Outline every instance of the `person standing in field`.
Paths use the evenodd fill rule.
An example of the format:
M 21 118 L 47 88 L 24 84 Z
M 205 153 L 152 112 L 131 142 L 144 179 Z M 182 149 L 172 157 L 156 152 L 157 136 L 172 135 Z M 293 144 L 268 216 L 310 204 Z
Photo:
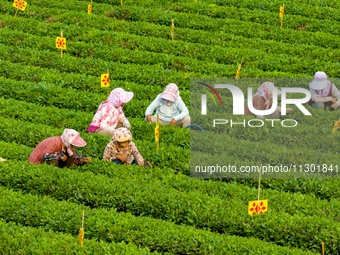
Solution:
M 98 109 L 95 114 L 91 123 L 87 130 L 87 131 L 104 135 L 112 137 L 116 129 L 123 126 L 129 129 L 131 129 L 130 123 L 124 114 L 122 109 L 125 103 L 128 103 L 133 97 L 133 92 L 128 92 L 121 88 L 116 88 L 112 90 L 107 100 L 101 103 Z
M 91 162 L 91 158 L 80 155 L 76 153 L 74 147 L 82 147 L 86 146 L 86 142 L 85 142 L 77 131 L 73 129 L 65 129 L 61 136 L 56 136 L 48 138 L 39 143 L 29 156 L 28 161 L 34 164 L 41 164 L 45 162 L 50 165 L 54 165 L 61 168 L 64 167 L 70 168 L 73 164 L 80 165 Z
M 169 83 L 166 87 L 164 91 L 158 95 L 154 100 L 147 108 L 145 113 L 145 117 L 146 121 L 153 123 L 157 121 L 157 115 L 151 116 L 156 109 L 156 113 L 159 117 L 159 123 L 162 125 L 168 125 L 175 126 L 173 125 L 184 127 L 190 125 L 191 121 L 188 110 L 185 104 L 179 94 L 178 86 L 174 83 Z
M 267 110 L 271 108 L 272 106 L 271 100 L 273 95 L 273 91 L 276 90 L 278 95 L 282 92 L 275 87 L 274 83 L 270 82 L 264 82 L 257 90 L 257 91 L 252 98 L 252 102 L 253 106 L 256 110 Z M 278 106 L 274 111 L 274 112 L 268 115 L 257 115 L 255 116 L 259 118 L 274 119 L 279 119 L 280 113 L 282 108 Z M 249 116 L 254 115 L 249 109 L 248 105 L 246 105 L 245 110 L 245 115 Z M 286 108 L 286 112 L 288 113 L 292 113 L 294 109 L 290 108 Z
M 319 71 L 314 74 L 314 79 L 309 85 L 310 90 L 311 94 L 311 100 L 307 103 L 314 108 L 323 109 L 328 108 L 331 110 L 340 109 L 340 93 L 336 86 L 330 81 L 327 78 L 327 77 L 326 73 Z

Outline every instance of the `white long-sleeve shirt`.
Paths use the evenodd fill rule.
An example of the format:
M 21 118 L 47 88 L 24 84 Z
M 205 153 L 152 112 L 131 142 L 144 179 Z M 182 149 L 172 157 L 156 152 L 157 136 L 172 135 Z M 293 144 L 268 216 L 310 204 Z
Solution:
M 188 109 L 183 101 L 180 96 L 178 96 L 175 102 L 168 102 L 169 105 L 167 105 L 167 101 L 161 98 L 161 94 L 159 94 L 154 100 L 147 108 L 145 114 L 145 116 L 150 115 L 152 115 L 155 109 L 156 109 L 156 113 L 158 113 L 160 120 L 164 122 L 165 124 L 169 124 L 172 119 L 174 119 L 177 121 L 182 119 L 187 115 L 189 115 Z
M 337 99 L 336 103 L 339 105 L 340 105 L 340 93 L 336 86 L 332 83 L 332 89 L 331 87 L 332 95 L 332 97 L 331 97 L 327 97 L 323 98 L 319 97 L 316 91 L 316 90 L 310 88 L 311 95 L 311 99 L 315 102 L 327 102 L 332 100 L 332 98 L 333 97 Z

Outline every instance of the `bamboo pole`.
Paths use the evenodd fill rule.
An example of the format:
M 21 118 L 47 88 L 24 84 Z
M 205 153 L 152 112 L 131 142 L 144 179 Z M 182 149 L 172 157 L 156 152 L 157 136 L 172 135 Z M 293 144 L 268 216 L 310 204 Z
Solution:
M 17 15 L 21 4 L 22 0 L 20 0 L 18 4 L 18 6 L 14 17 L 15 19 Z
M 258 188 L 258 205 L 257 205 L 260 209 L 260 193 L 261 187 L 260 189 L 261 183 L 261 175 L 262 169 L 260 169 L 259 173 Z M 258 207 L 256 207 L 255 212 L 257 208 Z

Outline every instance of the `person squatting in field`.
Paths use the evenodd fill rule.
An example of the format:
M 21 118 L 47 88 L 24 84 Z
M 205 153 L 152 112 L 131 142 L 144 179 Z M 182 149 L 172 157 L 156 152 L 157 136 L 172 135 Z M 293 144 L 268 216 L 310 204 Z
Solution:
M 80 135 L 76 130 L 72 129 L 65 129 L 61 136 L 56 136 L 48 138 L 40 142 L 32 152 L 29 157 L 28 161 L 34 164 L 40 164 L 45 162 L 48 164 L 54 165 L 61 168 L 64 167 L 70 168 L 73 164 L 80 165 L 91 162 L 91 158 L 76 154 L 74 147 L 81 147 L 86 146 L 86 142 L 82 139 Z
M 327 78 L 327 77 L 326 73 L 319 71 L 314 74 L 314 79 L 309 85 L 310 90 L 311 94 L 311 100 L 307 103 L 314 108 L 323 109 L 328 108 L 331 110 L 340 109 L 340 93 L 336 86 L 330 81 Z
M 125 116 L 122 109 L 125 103 L 128 103 L 133 97 L 133 92 L 128 92 L 121 88 L 116 88 L 112 90 L 107 100 L 101 103 L 98 109 L 95 114 L 91 123 L 87 130 L 89 132 L 97 133 L 111 137 L 113 136 L 116 129 L 123 126 L 129 129 L 131 128 L 130 122 L 128 120 Z
M 153 101 L 147 108 L 145 113 L 145 117 L 146 121 L 154 123 L 157 121 L 157 116 L 151 116 L 155 109 L 157 113 L 159 117 L 159 124 L 164 125 L 187 127 L 191 123 L 191 119 L 189 115 L 189 112 L 185 104 L 179 95 L 179 91 L 177 85 L 173 83 L 168 84 L 163 92 L 157 95 L 157 96 Z
M 117 164 L 124 164 L 128 165 L 135 164 L 141 166 L 147 166 L 152 167 L 148 161 L 144 161 L 144 159 L 138 150 L 136 146 L 132 140 L 132 135 L 129 129 L 123 127 L 119 127 L 116 131 L 107 145 L 104 151 L 103 157 L 104 161 L 113 162 Z
M 275 87 L 274 83 L 270 82 L 264 82 L 257 90 L 257 91 L 252 98 L 252 102 L 253 106 L 256 110 L 267 110 L 271 108 L 272 104 L 271 105 L 271 100 L 273 95 L 273 91 L 276 90 L 278 95 L 282 92 Z M 280 114 L 278 113 L 281 112 L 281 107 L 278 106 L 273 113 L 264 116 L 262 115 L 257 115 L 255 116 L 259 118 L 274 119 L 279 119 Z M 251 116 L 253 114 L 249 109 L 248 105 L 246 105 L 245 110 L 245 115 Z M 290 108 L 287 108 L 286 111 L 288 113 L 292 113 L 294 109 Z

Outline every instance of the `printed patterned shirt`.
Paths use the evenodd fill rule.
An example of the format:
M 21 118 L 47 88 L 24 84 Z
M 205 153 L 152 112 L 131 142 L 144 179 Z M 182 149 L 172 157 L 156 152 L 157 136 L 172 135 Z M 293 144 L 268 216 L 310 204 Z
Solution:
M 135 158 L 139 166 L 144 166 L 144 160 L 142 156 L 133 142 L 128 143 L 128 145 L 123 149 L 119 149 L 117 144 L 115 142 L 111 141 L 110 142 L 106 147 L 104 151 L 103 158 L 105 161 L 109 161 L 110 162 L 118 157 L 115 155 L 120 154 L 125 155 L 127 159 L 126 164 L 130 165 Z
M 105 130 L 107 127 L 111 126 L 115 127 L 119 121 L 121 121 L 125 119 L 124 113 L 123 112 L 119 114 L 119 110 L 111 104 L 106 103 L 102 103 L 99 107 L 90 125 L 99 127 L 101 130 Z

